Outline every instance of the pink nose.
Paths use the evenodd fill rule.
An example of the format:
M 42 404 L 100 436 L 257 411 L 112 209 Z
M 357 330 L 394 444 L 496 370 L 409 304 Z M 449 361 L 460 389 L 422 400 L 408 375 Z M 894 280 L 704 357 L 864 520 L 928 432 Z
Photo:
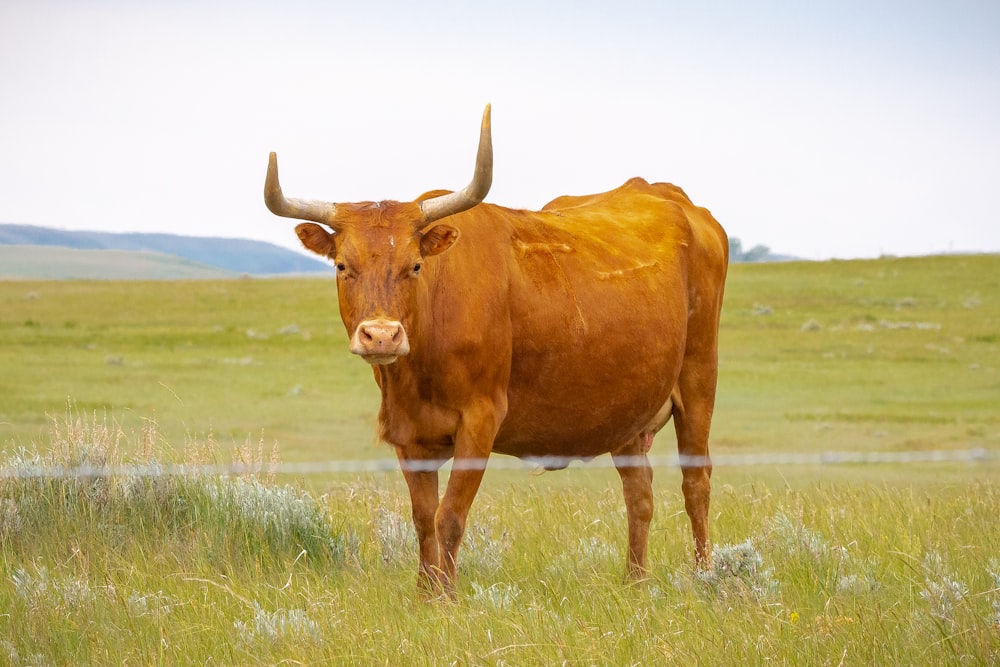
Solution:
M 405 329 L 399 321 L 381 319 L 363 321 L 359 324 L 351 341 L 350 352 L 361 356 L 370 363 L 377 364 L 388 364 L 394 362 L 397 357 L 405 355 L 409 352 L 409 344 Z

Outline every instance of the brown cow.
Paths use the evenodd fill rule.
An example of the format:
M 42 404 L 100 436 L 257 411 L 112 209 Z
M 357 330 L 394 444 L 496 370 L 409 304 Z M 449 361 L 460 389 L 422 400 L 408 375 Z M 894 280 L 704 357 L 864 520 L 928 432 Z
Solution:
M 350 338 L 350 350 L 371 364 L 382 398 L 379 419 L 380 437 L 393 445 L 410 491 L 413 518 L 419 542 L 419 579 L 426 588 L 454 595 L 457 556 L 471 505 L 492 452 L 537 460 L 548 468 L 565 467 L 569 461 L 610 453 L 622 480 L 628 520 L 628 574 L 639 579 L 645 573 L 649 525 L 653 511 L 652 472 L 647 455 L 653 435 L 673 417 L 681 457 L 685 506 L 693 528 L 696 562 L 704 565 L 710 557 L 708 518 L 711 467 L 707 446 L 717 381 L 717 336 L 728 258 L 728 237 L 706 209 L 694 206 L 681 188 L 636 178 L 605 194 L 558 198 L 536 213 L 481 203 L 493 179 L 489 105 L 484 113 L 474 179 L 460 192 L 436 191 L 407 203 L 391 201 L 338 204 L 285 198 L 279 185 L 275 153 L 270 156 L 265 187 L 266 206 L 277 215 L 313 221 L 295 227 L 303 246 L 336 263 L 340 312 Z M 438 468 L 454 458 L 445 494 L 439 499 Z

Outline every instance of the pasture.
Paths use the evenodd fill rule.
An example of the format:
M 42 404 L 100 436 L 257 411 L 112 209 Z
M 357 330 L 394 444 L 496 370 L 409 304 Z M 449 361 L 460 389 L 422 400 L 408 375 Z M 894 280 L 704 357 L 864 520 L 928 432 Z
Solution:
M 658 467 L 648 583 L 624 585 L 625 523 L 619 480 L 611 468 L 577 468 L 539 475 L 519 470 L 490 470 L 474 505 L 461 558 L 458 602 L 426 604 L 415 593 L 416 553 L 406 491 L 399 473 L 224 477 L 140 476 L 126 470 L 110 477 L 51 479 L 29 476 L 47 465 L 253 462 L 388 459 L 392 453 L 373 439 L 377 394 L 368 367 L 348 353 L 332 280 L 303 279 L 148 282 L 0 282 L 0 461 L 7 476 L 0 479 L 0 660 L 14 664 L 118 663 L 501 664 L 992 664 L 1000 660 L 1000 465 L 993 456 L 1000 448 L 1000 258 L 994 255 L 734 266 L 730 268 L 720 344 L 720 385 L 712 438 L 714 455 L 851 451 L 896 453 L 980 449 L 992 455 L 974 463 L 717 466 L 711 515 L 716 567 L 695 573 L 677 469 Z M 670 454 L 674 437 L 669 426 L 655 441 L 652 454 Z

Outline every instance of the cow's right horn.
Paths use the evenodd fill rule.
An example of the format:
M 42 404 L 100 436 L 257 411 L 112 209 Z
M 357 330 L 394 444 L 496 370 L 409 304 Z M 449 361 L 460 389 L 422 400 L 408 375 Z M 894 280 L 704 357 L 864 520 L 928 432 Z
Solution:
M 465 211 L 480 203 L 486 196 L 489 191 L 492 181 L 493 158 L 490 117 L 491 107 L 488 103 L 484 111 L 481 127 L 481 132 L 473 181 L 462 190 L 423 201 L 420 205 L 424 215 L 424 223 L 418 227 L 422 228 L 444 217 Z
M 311 200 L 291 199 L 284 197 L 279 180 L 276 153 L 271 151 L 264 187 L 264 197 L 266 205 L 271 212 L 280 216 L 317 222 L 333 227 L 336 211 L 336 203 L 331 203 Z

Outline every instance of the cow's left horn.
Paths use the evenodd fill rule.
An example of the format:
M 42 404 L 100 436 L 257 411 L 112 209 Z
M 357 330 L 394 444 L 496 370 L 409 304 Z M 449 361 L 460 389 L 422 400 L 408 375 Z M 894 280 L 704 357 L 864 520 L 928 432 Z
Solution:
M 491 107 L 488 103 L 484 111 L 474 176 L 471 182 L 462 190 L 423 201 L 420 205 L 424 215 L 423 227 L 442 218 L 467 210 L 478 204 L 486 197 L 492 182 L 493 158 L 490 117 Z
M 336 213 L 336 204 L 327 202 L 285 198 L 279 183 L 276 153 L 271 152 L 265 180 L 264 195 L 266 205 L 271 212 L 280 216 L 317 222 L 325 224 L 332 227 Z

